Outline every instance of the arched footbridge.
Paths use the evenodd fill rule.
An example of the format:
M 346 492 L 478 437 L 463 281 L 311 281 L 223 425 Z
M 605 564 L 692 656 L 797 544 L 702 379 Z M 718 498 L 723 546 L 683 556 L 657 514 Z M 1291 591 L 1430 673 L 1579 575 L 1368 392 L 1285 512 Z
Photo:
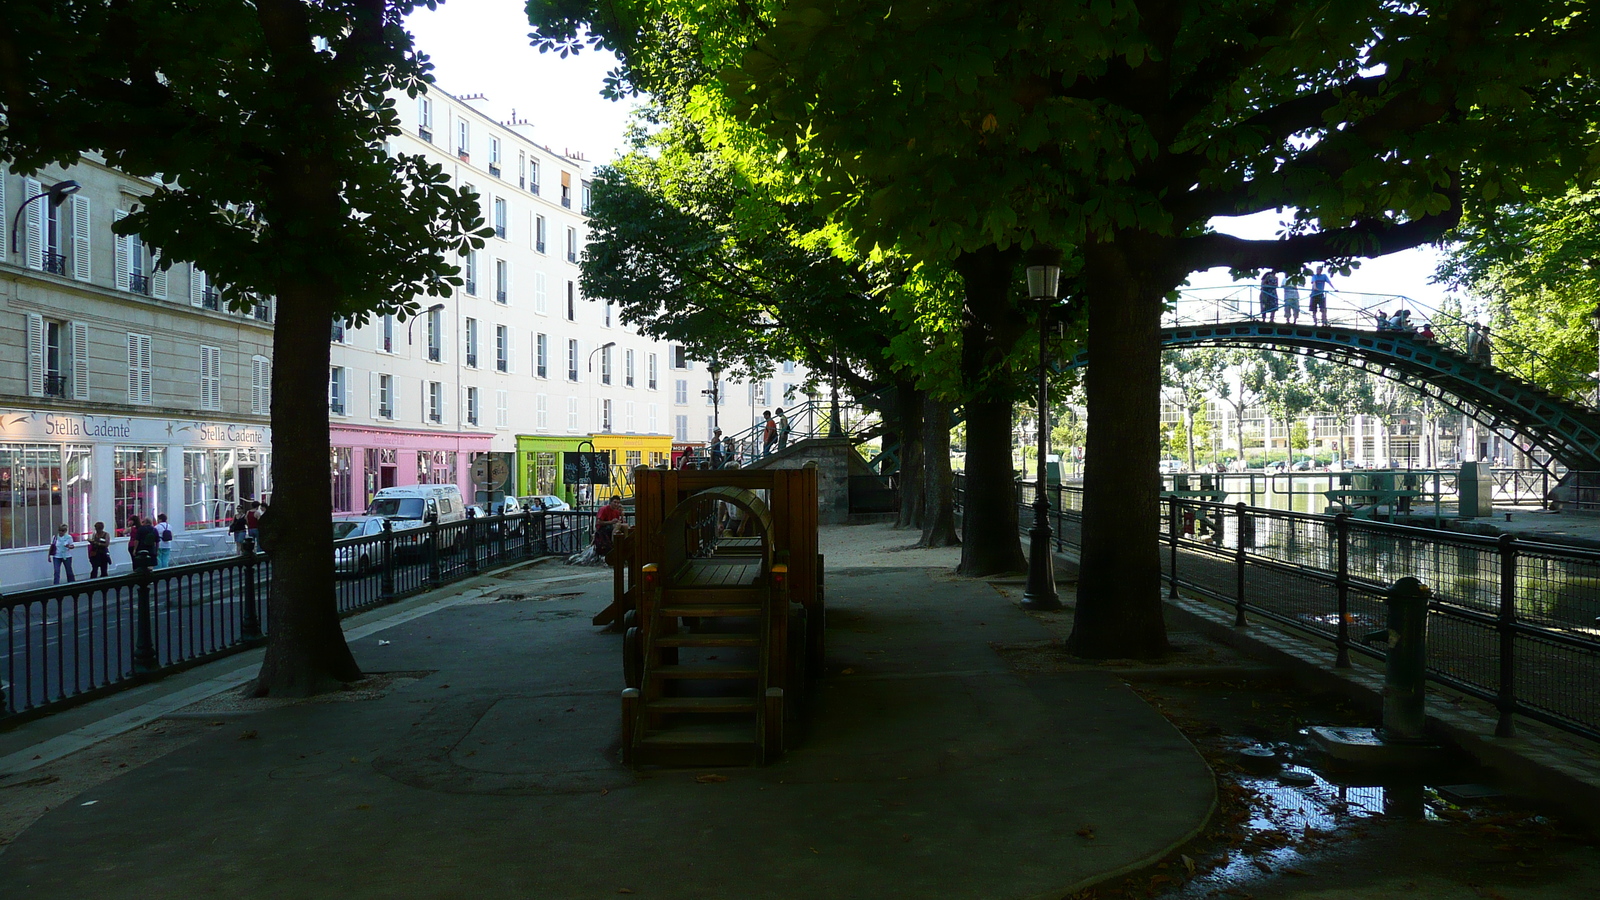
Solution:
M 1200 316 L 1180 300 L 1179 315 L 1168 315 L 1161 333 L 1163 347 L 1178 349 L 1208 347 L 1248 348 L 1297 353 L 1354 367 L 1407 385 L 1491 429 L 1510 429 L 1523 435 L 1572 471 L 1600 471 L 1600 410 L 1556 394 L 1507 370 L 1477 360 L 1439 340 L 1426 341 L 1411 333 L 1374 330 L 1369 306 L 1334 310 L 1329 325 L 1264 321 L 1235 300 Z M 1502 353 L 1524 363 L 1529 358 L 1521 348 L 1506 347 Z M 1430 312 L 1437 329 L 1449 319 L 1448 315 Z M 1068 367 L 1087 365 L 1087 353 L 1076 356 Z M 1386 309 L 1398 309 L 1392 297 Z M 1211 322 L 1195 321 L 1203 317 L 1216 318 Z M 1236 320 L 1222 321 L 1224 312 Z

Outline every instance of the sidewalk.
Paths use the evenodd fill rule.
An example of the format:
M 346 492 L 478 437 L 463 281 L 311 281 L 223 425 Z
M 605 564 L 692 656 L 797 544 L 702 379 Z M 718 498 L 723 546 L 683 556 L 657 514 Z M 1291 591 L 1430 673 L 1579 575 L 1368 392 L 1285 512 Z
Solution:
M 67 760 L 0 778 L 0 809 L 59 783 L 32 784 L 78 759 L 122 773 L 53 806 L 0 853 L 0 882 L 19 897 L 609 897 L 624 893 L 661 898 L 1054 897 L 1159 858 L 1203 827 L 1215 799 L 1211 772 L 1185 739 L 1112 674 L 1096 670 L 1020 677 L 989 645 L 1046 638 L 1043 628 L 986 582 L 954 578 L 951 551 L 885 552 L 911 543 L 911 535 L 874 527 L 827 528 L 829 652 L 806 743 L 770 768 L 632 772 L 618 765 L 620 642 L 587 622 L 609 600 L 609 581 L 545 565 L 437 593 L 429 612 L 351 642 L 359 661 L 375 678 L 341 702 L 238 701 L 224 694 Z

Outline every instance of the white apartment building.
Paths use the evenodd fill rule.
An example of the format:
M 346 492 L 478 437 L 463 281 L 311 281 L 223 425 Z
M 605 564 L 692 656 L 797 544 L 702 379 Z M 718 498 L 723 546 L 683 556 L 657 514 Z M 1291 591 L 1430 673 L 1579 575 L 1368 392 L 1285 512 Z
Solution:
M 158 271 L 151 249 L 136 237 L 113 236 L 112 225 L 155 188 L 90 158 L 64 169 L 53 166 L 34 176 L 22 177 L 0 167 L 0 331 L 5 335 L 0 374 L 0 589 L 12 589 L 48 578 L 43 549 L 57 525 L 64 522 L 81 541 L 98 521 L 120 536 L 132 516 L 152 517 L 164 512 L 180 535 L 177 559 L 217 544 L 237 502 L 269 491 L 271 304 L 241 315 L 221 309 L 203 273 L 186 264 Z M 42 193 L 69 180 L 80 187 L 58 205 Z M 129 558 L 117 547 L 112 556 L 117 567 L 126 569 Z M 78 549 L 77 572 L 88 574 L 86 556 Z
M 445 299 L 419 297 L 422 314 L 406 322 L 384 316 L 355 328 L 334 327 L 329 388 L 335 510 L 360 510 L 382 486 L 454 481 L 468 496 L 498 493 L 562 493 L 557 456 L 587 440 L 621 466 L 668 461 L 674 443 L 707 441 L 712 428 L 708 373 L 673 347 L 623 325 L 613 307 L 584 298 L 579 287 L 579 264 L 586 239 L 590 167 L 586 161 L 537 142 L 529 122 L 499 123 L 469 102 L 434 88 L 417 99 L 395 95 L 405 132 L 389 142 L 393 153 L 420 154 L 441 165 L 455 184 L 473 189 L 481 198 L 484 220 L 495 232 L 483 248 L 460 259 L 466 283 Z M 805 375 L 788 363 L 781 371 L 752 385 L 723 385 L 721 420 L 724 431 L 739 431 L 788 394 L 796 397 Z M 484 457 L 502 464 L 505 478 L 491 485 L 474 479 L 474 463 Z

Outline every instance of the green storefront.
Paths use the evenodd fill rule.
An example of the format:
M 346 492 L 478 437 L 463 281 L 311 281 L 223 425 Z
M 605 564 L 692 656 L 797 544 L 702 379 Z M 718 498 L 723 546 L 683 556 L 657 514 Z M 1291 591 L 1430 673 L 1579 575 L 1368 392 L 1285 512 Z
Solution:
M 576 506 L 573 493 L 562 481 L 561 453 L 580 450 L 579 444 L 591 439 L 586 435 L 517 435 L 517 495 L 549 494 L 557 496 Z

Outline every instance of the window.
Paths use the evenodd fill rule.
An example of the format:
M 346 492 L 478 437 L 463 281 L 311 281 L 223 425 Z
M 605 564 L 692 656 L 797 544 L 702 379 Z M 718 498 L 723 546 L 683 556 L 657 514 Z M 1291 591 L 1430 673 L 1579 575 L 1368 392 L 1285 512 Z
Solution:
M 581 203 L 580 212 L 585 215 L 589 214 L 592 197 L 591 188 L 591 184 L 588 180 L 581 183 Z
M 612 433 L 612 402 L 609 398 L 601 400 L 601 431 L 604 433 Z
M 535 336 L 535 376 L 542 379 L 548 377 L 548 335 L 540 333 Z
M 563 171 L 561 174 L 561 183 L 560 200 L 562 207 L 570 209 L 572 206 L 572 198 L 571 177 L 570 173 Z
M 331 330 L 330 342 L 342 344 L 347 343 L 348 328 L 346 318 L 336 318 L 332 321 Z
M 221 410 L 221 374 L 220 347 L 200 346 L 200 395 L 201 408 L 207 410 Z
M 345 415 L 345 368 L 336 366 L 330 368 L 330 374 L 328 386 L 328 400 L 330 414 Z
M 601 350 L 601 383 L 607 385 L 612 384 L 612 348 L 606 347 Z
M 671 348 L 671 364 L 673 369 L 687 369 L 691 368 L 685 349 L 682 345 L 673 345 Z
M 433 126 L 432 105 L 431 99 L 424 96 L 418 98 L 419 102 L 418 109 L 418 134 L 420 138 L 430 143 L 432 142 L 432 130 Z
M 657 354 L 653 353 L 648 354 L 647 363 L 647 388 L 650 390 L 658 390 L 658 375 Z
M 428 360 L 435 362 L 442 362 L 442 310 L 431 310 L 427 313 L 425 325 L 427 353 Z
M 443 385 L 439 382 L 427 382 L 427 399 L 428 421 L 435 423 L 442 423 L 444 418 L 444 408 Z
M 495 177 L 500 177 L 501 173 L 501 140 L 497 137 L 490 137 L 489 164 L 489 173 Z
M 534 284 L 534 307 L 536 314 L 547 315 L 547 306 L 546 275 L 542 272 L 536 272 Z
M 655 403 L 648 404 L 648 425 L 647 432 L 653 434 L 658 433 L 658 427 L 659 405 Z
M 566 229 L 567 243 L 566 255 L 569 262 L 577 262 L 577 234 L 576 229 L 570 227 Z
M 115 530 L 117 536 L 127 536 L 130 532 L 128 526 L 133 517 L 153 519 L 166 509 L 163 502 L 166 494 L 165 447 L 133 447 L 115 446 L 113 454 L 113 521 L 109 523 Z
M 234 452 L 227 449 L 191 449 L 184 451 L 184 476 L 185 530 L 198 530 L 224 526 L 229 523 L 234 505 Z
M 495 333 L 496 345 L 496 370 L 502 372 L 509 372 L 510 339 L 507 326 L 497 324 Z
M 577 397 L 567 397 L 567 430 L 571 433 L 576 433 L 580 430 L 579 413 L 579 401 Z
M 536 426 L 538 431 L 548 431 L 549 427 L 548 420 L 548 395 L 540 393 L 536 397 Z
M 714 401 L 720 401 L 721 397 L 721 389 L 720 379 L 716 380 L 708 380 L 706 383 L 707 387 L 702 391 L 707 406 L 713 405 Z
M 635 355 L 633 349 L 627 349 L 624 354 L 624 385 L 631 388 L 635 386 Z
M 508 392 L 505 390 L 496 390 L 496 428 L 505 428 L 509 427 L 509 415 Z
M 477 250 L 469 250 L 465 255 L 463 261 L 464 288 L 467 294 L 477 296 Z
M 375 418 L 391 419 L 395 417 L 394 401 L 395 397 L 393 376 L 388 374 L 377 374 L 376 379 L 377 386 L 376 397 L 376 409 Z
M 332 508 L 334 512 L 348 512 L 352 510 L 353 474 L 353 454 L 350 447 L 331 447 L 330 452 L 331 490 Z
M 466 356 L 465 365 L 470 368 L 476 368 L 478 364 L 478 323 L 476 319 L 468 317 L 465 321 L 465 350 Z
M 538 252 L 542 254 L 546 252 L 546 222 L 544 216 L 540 215 L 535 217 L 534 238 L 534 249 Z
M 394 346 L 394 335 L 395 317 L 391 314 L 386 314 L 380 318 L 379 327 L 379 334 L 378 349 L 387 353 L 392 353 Z
M 632 401 L 625 402 L 624 431 L 628 433 L 634 433 L 635 429 L 635 403 Z
M 674 402 L 681 405 L 687 404 L 688 386 L 687 380 L 679 379 L 675 383 L 675 395 Z
M 795 371 L 795 363 L 792 361 L 787 361 L 782 364 L 782 370 L 784 374 L 793 374 Z
M 568 344 L 568 380 L 575 382 L 578 380 L 578 341 L 574 339 L 569 339 Z
M 117 286 L 121 290 L 162 299 L 166 298 L 166 272 L 156 265 L 140 235 L 116 235 L 115 255 Z M 117 210 L 113 218 L 118 221 L 128 215 L 127 211 Z
M 48 200 L 36 203 L 44 208 L 44 223 L 42 257 L 42 269 L 47 272 L 62 276 L 66 275 L 66 258 L 63 252 L 64 237 L 62 220 L 64 215 L 61 208 Z
M 88 399 L 88 329 L 85 323 L 48 320 L 37 314 L 27 314 L 27 357 L 28 394 L 32 396 L 48 396 L 61 398 Z M 70 348 L 67 341 L 70 334 Z
M 792 383 L 785 383 L 783 393 L 783 403 L 786 405 L 792 404 L 796 402 L 796 386 Z
M 674 439 L 680 442 L 684 442 L 688 441 L 688 415 L 676 415 L 675 420 Z
M 466 418 L 467 424 L 476 426 L 479 421 L 479 389 L 473 385 L 466 388 Z
M 493 201 L 493 223 L 496 235 L 499 239 L 506 239 L 508 234 L 507 223 L 507 205 L 505 199 L 496 197 Z
M 216 311 L 221 311 L 221 300 L 218 292 L 210 282 L 209 276 L 200 268 L 191 264 L 190 271 L 191 305 L 195 307 Z
M 708 416 L 706 420 L 706 440 L 710 440 L 714 433 L 716 428 L 714 416 Z
M 465 161 L 470 161 L 470 124 L 466 118 L 458 119 L 457 150 L 458 157 Z
M 540 193 L 540 164 L 536 157 L 529 161 L 529 185 L 528 189 L 532 194 L 537 195 Z
M 525 151 L 519 151 L 518 156 L 518 184 L 520 188 L 526 189 L 527 185 L 527 180 L 526 176 L 527 168 L 527 159 Z
M 129 368 L 128 383 L 128 402 L 134 404 L 149 404 L 153 402 L 153 383 L 152 372 L 151 339 L 148 335 L 129 333 L 127 337 L 128 364 Z
M 0 549 L 42 547 L 49 542 L 59 524 L 65 521 L 74 535 L 85 536 L 91 533 L 91 508 L 92 448 L 87 445 L 0 443 L 0 484 L 6 485 L 8 505 L 3 508 L 5 527 L 0 529 Z
M 417 484 L 452 484 L 456 482 L 457 464 L 457 451 L 439 450 L 420 450 L 417 454 L 418 465 Z
M 495 298 L 497 303 L 504 304 L 508 302 L 509 285 L 508 266 L 507 261 L 498 259 L 495 262 Z
M 264 356 L 255 356 L 252 360 L 253 364 L 252 381 L 252 399 L 251 408 L 253 414 L 266 415 L 270 413 L 271 389 L 271 361 Z
M 603 326 L 608 328 L 612 326 L 613 303 L 609 300 L 604 302 L 603 319 Z
M 576 297 L 575 284 L 572 280 L 566 283 L 566 318 L 570 321 L 575 321 L 575 301 Z
M 771 404 L 772 388 L 772 382 L 766 381 L 761 384 L 761 390 L 759 404 L 764 406 Z

